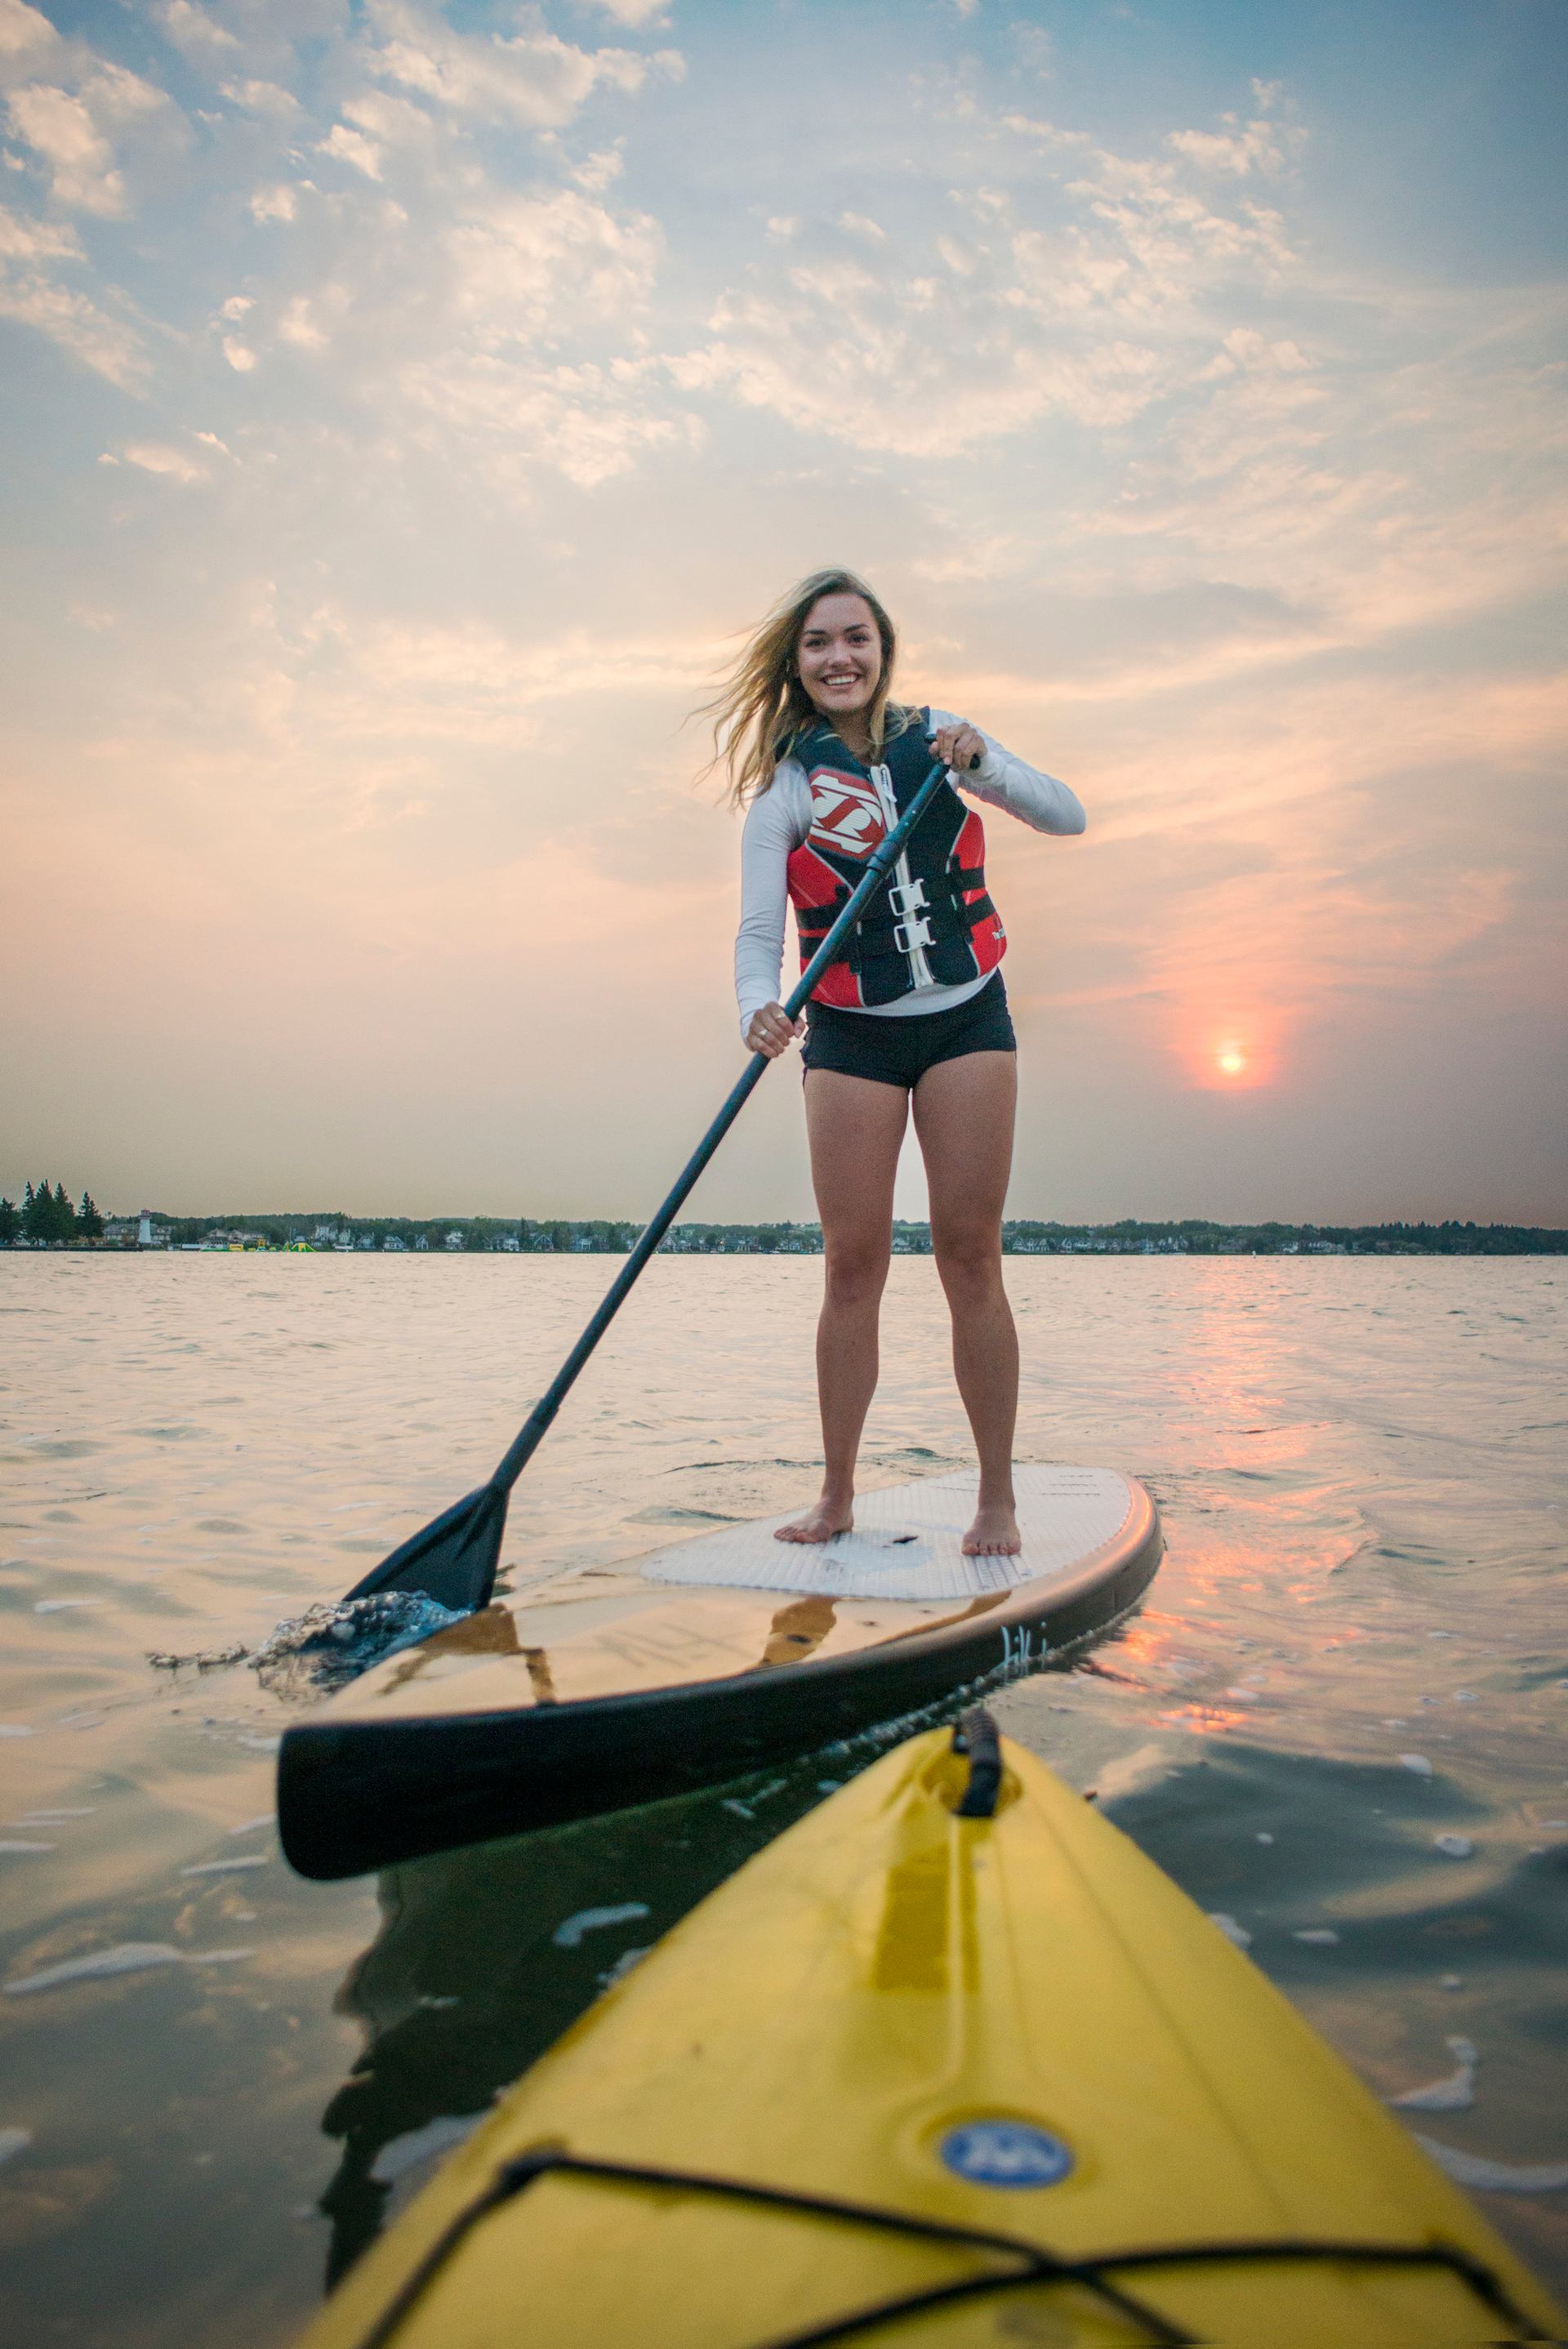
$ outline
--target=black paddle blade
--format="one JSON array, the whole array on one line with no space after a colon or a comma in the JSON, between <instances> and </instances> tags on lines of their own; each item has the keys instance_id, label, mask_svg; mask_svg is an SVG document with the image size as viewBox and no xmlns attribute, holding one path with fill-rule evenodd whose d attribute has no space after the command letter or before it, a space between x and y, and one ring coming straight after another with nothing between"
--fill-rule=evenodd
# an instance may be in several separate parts
<instances>
[{"instance_id":1,"label":"black paddle blade","mask_svg":"<svg viewBox=\"0 0 1568 2349\"><path fill-rule=\"evenodd\" d=\"M424 1593L452 1611L473 1611L488 1604L492 1594L506 1518L508 1491L489 1483L472 1492L401 1544L345 1596L349 1600L392 1590Z\"/></svg>"}]
</instances>

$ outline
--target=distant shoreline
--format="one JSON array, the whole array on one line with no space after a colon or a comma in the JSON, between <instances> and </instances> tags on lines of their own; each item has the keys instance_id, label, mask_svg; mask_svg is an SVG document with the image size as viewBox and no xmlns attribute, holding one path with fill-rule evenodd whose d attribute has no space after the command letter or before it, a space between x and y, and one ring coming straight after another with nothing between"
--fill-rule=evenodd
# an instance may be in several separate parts
<instances>
[{"instance_id":1,"label":"distant shoreline","mask_svg":"<svg viewBox=\"0 0 1568 2349\"><path fill-rule=\"evenodd\" d=\"M377 1218L326 1215L174 1217L152 1209L132 1217L105 1216L103 1237L9 1242L2 1252L108 1255L145 1252L331 1252L336 1254L626 1254L642 1226L615 1219ZM1005 1255L1269 1256L1553 1256L1568 1254L1568 1230L1457 1221L1354 1226L1220 1224L1200 1219L1159 1223L1128 1219L1099 1225L1014 1219L1003 1224ZM660 1252L709 1255L820 1255L820 1226L782 1221L756 1224L680 1223L666 1237ZM904 1256L931 1254L929 1225L902 1220L893 1224L892 1251Z\"/></svg>"}]
</instances>

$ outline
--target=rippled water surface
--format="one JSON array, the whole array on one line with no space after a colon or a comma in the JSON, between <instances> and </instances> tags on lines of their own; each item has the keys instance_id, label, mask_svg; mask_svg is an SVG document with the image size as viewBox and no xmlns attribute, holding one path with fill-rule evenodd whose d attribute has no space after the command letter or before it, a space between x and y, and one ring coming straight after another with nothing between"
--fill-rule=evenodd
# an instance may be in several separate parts
<instances>
[{"instance_id":1,"label":"rippled water surface","mask_svg":"<svg viewBox=\"0 0 1568 2349\"><path fill-rule=\"evenodd\" d=\"M280 1618L346 1588L397 1539L481 1478L614 1269L594 1257L39 1257L0 1256L0 1597L8 1628L0 1669L0 2331L9 2339L76 2344L281 2344L458 2132L637 1951L813 1800L819 1769L325 1888L292 1878L271 1833L272 1754L284 1711L245 1666L170 1674L145 1658L259 1640ZM1457 2075L1448 2107L1408 2116L1428 2139L1492 2167L1483 2206L1560 2291L1568 2288L1568 2032L1563 2003L1568 1847L1568 1651L1563 1596L1566 1288L1561 1259L1010 1260L1026 1361L1019 1456L1123 1465L1147 1481L1163 1509L1171 1551L1139 1619L1075 1668L1018 1683L996 1701L1006 1728L1085 1786L1212 1912L1384 2096ZM817 1447L809 1359L820 1267L808 1258L659 1258L516 1494L507 1548L513 1571L610 1561L806 1495ZM936 1473L965 1456L931 1265L894 1264L867 1481ZM1467 2097L1458 2039L1478 2051Z\"/></svg>"}]
</instances>

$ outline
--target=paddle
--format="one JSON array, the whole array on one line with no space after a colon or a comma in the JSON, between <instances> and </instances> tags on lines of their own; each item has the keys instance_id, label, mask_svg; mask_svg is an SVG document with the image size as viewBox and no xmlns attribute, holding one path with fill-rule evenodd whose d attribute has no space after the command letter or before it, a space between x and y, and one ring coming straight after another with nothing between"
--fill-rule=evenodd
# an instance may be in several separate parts
<instances>
[{"instance_id":1,"label":"paddle","mask_svg":"<svg viewBox=\"0 0 1568 2349\"><path fill-rule=\"evenodd\" d=\"M755 1052L670 1192L643 1233L578 1340L487 1483L442 1513L398 1547L345 1596L350 1600L392 1590L425 1593L450 1610L472 1611L488 1604L495 1582L510 1490L545 1433L572 1386L767 1067L768 1056ZM934 764L902 816L868 861L867 869L783 1007L789 1019L798 1015L946 776L947 769L940 760Z\"/></svg>"}]
</instances>

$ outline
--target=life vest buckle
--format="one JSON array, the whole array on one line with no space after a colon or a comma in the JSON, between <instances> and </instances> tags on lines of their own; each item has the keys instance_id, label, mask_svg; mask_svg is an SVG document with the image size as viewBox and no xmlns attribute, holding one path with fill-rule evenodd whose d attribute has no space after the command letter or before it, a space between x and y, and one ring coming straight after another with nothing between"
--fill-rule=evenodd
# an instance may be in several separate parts
<instances>
[{"instance_id":1,"label":"life vest buckle","mask_svg":"<svg viewBox=\"0 0 1568 2349\"><path fill-rule=\"evenodd\" d=\"M906 956L911 955L917 947L922 947L931 945L934 941L931 926L922 914L899 921L894 925L893 938L896 950Z\"/></svg>"},{"instance_id":2,"label":"life vest buckle","mask_svg":"<svg viewBox=\"0 0 1568 2349\"><path fill-rule=\"evenodd\" d=\"M888 899L895 915L905 916L921 912L927 905L924 880L917 877L906 883L895 883L890 885L887 892Z\"/></svg>"}]
</instances>

